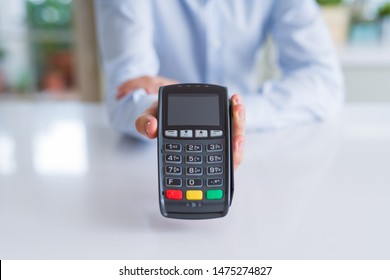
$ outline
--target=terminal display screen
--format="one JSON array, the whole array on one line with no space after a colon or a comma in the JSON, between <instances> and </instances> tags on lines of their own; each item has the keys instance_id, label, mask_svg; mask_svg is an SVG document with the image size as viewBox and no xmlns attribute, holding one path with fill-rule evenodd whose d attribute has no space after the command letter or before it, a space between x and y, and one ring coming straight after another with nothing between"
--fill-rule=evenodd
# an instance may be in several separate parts
<instances>
[{"instance_id":1,"label":"terminal display screen","mask_svg":"<svg viewBox=\"0 0 390 280\"><path fill-rule=\"evenodd\" d=\"M172 94L168 96L167 125L170 126L186 126L193 125L200 126L204 125L211 126L220 126L220 113L219 96L215 94L200 94L192 93L190 94Z\"/></svg>"}]
</instances>

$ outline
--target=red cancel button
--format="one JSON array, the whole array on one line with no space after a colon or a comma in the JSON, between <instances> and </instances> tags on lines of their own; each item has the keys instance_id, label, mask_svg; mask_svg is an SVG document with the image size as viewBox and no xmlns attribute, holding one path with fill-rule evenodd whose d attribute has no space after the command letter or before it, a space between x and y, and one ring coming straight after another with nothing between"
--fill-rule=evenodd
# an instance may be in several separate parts
<instances>
[{"instance_id":1,"label":"red cancel button","mask_svg":"<svg viewBox=\"0 0 390 280\"><path fill-rule=\"evenodd\" d=\"M180 190L166 190L165 194L167 199L176 200L181 200L183 197L182 191Z\"/></svg>"}]
</instances>

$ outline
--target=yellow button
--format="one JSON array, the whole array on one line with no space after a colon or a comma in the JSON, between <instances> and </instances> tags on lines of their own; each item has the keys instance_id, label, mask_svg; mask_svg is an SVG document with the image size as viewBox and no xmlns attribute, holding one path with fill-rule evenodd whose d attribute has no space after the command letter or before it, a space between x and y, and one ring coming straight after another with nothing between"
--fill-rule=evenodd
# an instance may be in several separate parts
<instances>
[{"instance_id":1,"label":"yellow button","mask_svg":"<svg viewBox=\"0 0 390 280\"><path fill-rule=\"evenodd\" d=\"M190 190L186 191L186 199L189 200L202 200L203 198L203 192L200 190Z\"/></svg>"}]
</instances>

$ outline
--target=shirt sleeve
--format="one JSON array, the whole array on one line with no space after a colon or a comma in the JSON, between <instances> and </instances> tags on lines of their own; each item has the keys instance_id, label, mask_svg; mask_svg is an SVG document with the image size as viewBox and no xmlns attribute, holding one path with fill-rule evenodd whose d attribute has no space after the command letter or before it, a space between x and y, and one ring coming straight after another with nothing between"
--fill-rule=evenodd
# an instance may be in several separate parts
<instances>
[{"instance_id":1,"label":"shirt sleeve","mask_svg":"<svg viewBox=\"0 0 390 280\"><path fill-rule=\"evenodd\" d=\"M116 99L117 88L127 80L145 75L156 75L158 72L159 64L153 42L153 26L152 9L149 0L95 0L97 28L98 36L102 59L106 80L106 104L110 121L112 125L116 130L140 139L143 139L136 130L135 125L136 118L144 112L157 98L157 96L149 95L143 90L137 90L119 100Z\"/></svg>"},{"instance_id":2,"label":"shirt sleeve","mask_svg":"<svg viewBox=\"0 0 390 280\"><path fill-rule=\"evenodd\" d=\"M277 80L265 82L259 90L259 94L244 96L244 100L247 106L247 126L249 130L284 128L314 121L327 119L334 115L342 106L344 99L344 84L338 60L329 34L322 19L319 9L315 2L311 0L285 0L275 1L270 18L270 24L269 28L277 48L278 63L282 72L282 77Z\"/></svg>"}]
</instances>

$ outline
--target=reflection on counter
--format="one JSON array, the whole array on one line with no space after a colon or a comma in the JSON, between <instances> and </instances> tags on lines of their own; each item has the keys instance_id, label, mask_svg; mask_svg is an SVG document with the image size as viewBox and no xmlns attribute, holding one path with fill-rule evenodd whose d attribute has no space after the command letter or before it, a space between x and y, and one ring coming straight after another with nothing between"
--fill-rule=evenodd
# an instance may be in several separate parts
<instances>
[{"instance_id":1,"label":"reflection on counter","mask_svg":"<svg viewBox=\"0 0 390 280\"><path fill-rule=\"evenodd\" d=\"M3 175L13 174L16 170L17 169L17 165L15 159L15 146L14 142L12 138L6 135L1 135L0 133L0 174Z\"/></svg>"},{"instance_id":2,"label":"reflection on counter","mask_svg":"<svg viewBox=\"0 0 390 280\"><path fill-rule=\"evenodd\" d=\"M51 124L49 127L39 131L33 136L32 143L33 161L34 169L39 173L45 175L81 175L87 172L88 168L87 159L87 155L86 134L84 126L82 122L74 121L59 121Z\"/></svg>"}]
</instances>

